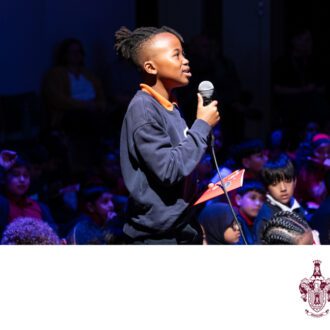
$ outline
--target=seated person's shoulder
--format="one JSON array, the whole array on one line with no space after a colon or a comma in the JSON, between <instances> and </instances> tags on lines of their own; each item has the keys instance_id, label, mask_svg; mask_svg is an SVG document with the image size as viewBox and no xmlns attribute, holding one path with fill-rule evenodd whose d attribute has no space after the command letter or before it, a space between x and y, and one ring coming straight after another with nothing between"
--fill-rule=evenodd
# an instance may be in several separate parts
<instances>
[{"instance_id":1,"label":"seated person's shoulder","mask_svg":"<svg viewBox=\"0 0 330 330\"><path fill-rule=\"evenodd\" d=\"M43 80L43 88L46 88L54 84L55 83L56 85L61 84L68 79L68 74L65 68L63 67L56 67L52 68L45 73Z\"/></svg>"}]
</instances>

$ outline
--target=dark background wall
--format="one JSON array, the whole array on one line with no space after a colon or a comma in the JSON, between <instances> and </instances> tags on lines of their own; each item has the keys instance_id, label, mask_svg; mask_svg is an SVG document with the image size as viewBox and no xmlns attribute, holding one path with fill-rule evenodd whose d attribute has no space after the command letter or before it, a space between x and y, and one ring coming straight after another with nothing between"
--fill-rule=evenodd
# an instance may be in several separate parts
<instances>
[{"instance_id":1,"label":"dark background wall","mask_svg":"<svg viewBox=\"0 0 330 330\"><path fill-rule=\"evenodd\" d=\"M98 73L106 74L115 58L115 54L113 50L113 33L120 25L127 25L131 28L135 26L135 0L120 1L112 0L28 0L1 0L0 5L1 18L0 25L1 54L0 69L1 74L0 81L0 94L6 94L17 93L32 90L39 90L40 80L43 74L52 64L53 54L54 49L61 40L68 37L75 37L81 39L86 49L86 64Z\"/></svg>"},{"instance_id":2,"label":"dark background wall","mask_svg":"<svg viewBox=\"0 0 330 330\"><path fill-rule=\"evenodd\" d=\"M76 37L82 40L86 49L86 65L100 76L108 93L115 84L118 71L117 59L113 47L113 33L123 24L131 28L144 25L169 25L180 31L186 40L202 33L217 38L223 53L235 62L244 87L252 91L255 105L264 112L264 120L257 126L251 122L247 127L247 134L260 129L265 134L268 129L271 109L270 96L271 65L274 59L284 53L289 33L297 23L310 26L314 35L316 49L326 57L329 52L329 24L330 12L324 1L292 0L288 1L280 0L204 0L122 0L65 0L2 0L0 4L0 37L1 43L0 64L0 95L14 94L29 91L39 91L42 75L51 67L54 48L65 37Z\"/></svg>"}]
</instances>

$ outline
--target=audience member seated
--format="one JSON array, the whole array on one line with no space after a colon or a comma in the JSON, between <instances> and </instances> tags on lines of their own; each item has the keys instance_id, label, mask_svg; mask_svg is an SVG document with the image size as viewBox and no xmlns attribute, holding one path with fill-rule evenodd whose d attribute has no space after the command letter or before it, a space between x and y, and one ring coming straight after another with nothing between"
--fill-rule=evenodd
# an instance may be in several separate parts
<instances>
[{"instance_id":1,"label":"audience member seated","mask_svg":"<svg viewBox=\"0 0 330 330\"><path fill-rule=\"evenodd\" d=\"M82 44L79 39L65 39L60 45L57 53L55 67L46 74L43 84L42 90L45 104L48 114L51 128L58 129L78 130L82 120L86 118L86 123L91 114L105 109L105 99L100 81L89 70L85 68L84 62L85 58L85 52Z\"/></svg>"},{"instance_id":2,"label":"audience member seated","mask_svg":"<svg viewBox=\"0 0 330 330\"><path fill-rule=\"evenodd\" d=\"M76 39L65 39L59 47L57 57L56 66L47 73L43 82L42 91L45 109L48 117L48 124L52 130L63 132L66 136L68 141L69 152L72 168L79 170L84 170L91 166L91 160L95 157L94 153L97 145L100 139L109 134L109 128L110 118L106 109L106 103L103 89L100 82L93 73L86 68L84 63L85 55L82 43Z\"/></svg>"},{"instance_id":3,"label":"audience member seated","mask_svg":"<svg viewBox=\"0 0 330 330\"><path fill-rule=\"evenodd\" d=\"M312 230L305 219L301 217L297 214L289 211L281 211L274 214L272 218L268 221L263 230L261 234L261 240L262 244L273 245L306 245L319 244L318 237L318 233Z\"/></svg>"},{"instance_id":4,"label":"audience member seated","mask_svg":"<svg viewBox=\"0 0 330 330\"><path fill-rule=\"evenodd\" d=\"M247 180L242 187L238 188L235 196L235 200L237 204L237 209L233 208L240 226L235 223L229 204L216 202L207 203L199 213L198 218L200 224L201 224L206 240L207 244L249 244L247 245L255 244L256 240L255 234L253 228L254 220L257 216L265 200L266 189L261 182L254 180Z\"/></svg>"},{"instance_id":5,"label":"audience member seated","mask_svg":"<svg viewBox=\"0 0 330 330\"><path fill-rule=\"evenodd\" d=\"M287 129L279 128L273 130L270 135L268 144L267 149L268 147L268 156L269 160L275 160L282 154L286 154L295 164L297 149L301 139L298 135L294 140L290 137Z\"/></svg>"},{"instance_id":6,"label":"audience member seated","mask_svg":"<svg viewBox=\"0 0 330 330\"><path fill-rule=\"evenodd\" d=\"M306 212L300 205L294 197L294 193L296 184L296 176L295 169L292 163L286 155L282 155L276 160L267 162L261 172L262 179L267 189L266 200L254 222L254 229L257 240L260 244L261 234L266 223L272 218L274 214L280 211L287 211L296 213L305 219Z\"/></svg>"},{"instance_id":7,"label":"audience member seated","mask_svg":"<svg viewBox=\"0 0 330 330\"><path fill-rule=\"evenodd\" d=\"M255 244L256 240L255 234L253 228L255 218L258 216L260 210L263 205L265 200L266 190L262 183L258 181L254 180L245 180L243 186L237 189L236 196L235 196L238 209L237 218L240 223L242 232L248 245ZM242 244L245 242L241 239L238 244Z\"/></svg>"},{"instance_id":8,"label":"audience member seated","mask_svg":"<svg viewBox=\"0 0 330 330\"><path fill-rule=\"evenodd\" d=\"M325 176L325 184L327 191L327 196L320 206L316 211L312 217L311 220L311 227L319 232L320 236L320 240L321 244L330 244L330 171L328 171Z\"/></svg>"},{"instance_id":9,"label":"audience member seated","mask_svg":"<svg viewBox=\"0 0 330 330\"><path fill-rule=\"evenodd\" d=\"M17 157L17 155L15 151L7 150L2 150L0 153L0 167L1 167L6 170L10 168L15 162Z\"/></svg>"},{"instance_id":10,"label":"audience member seated","mask_svg":"<svg viewBox=\"0 0 330 330\"><path fill-rule=\"evenodd\" d=\"M3 185L4 181L4 171L8 169L15 163L17 156L17 155L15 151L7 150L2 150L0 153L0 185Z\"/></svg>"},{"instance_id":11,"label":"audience member seated","mask_svg":"<svg viewBox=\"0 0 330 330\"><path fill-rule=\"evenodd\" d=\"M268 159L268 158L264 144L261 140L257 139L250 139L244 141L236 146L234 150L234 159L237 165L237 169L241 169L244 168L245 170L244 179L259 179L261 171Z\"/></svg>"},{"instance_id":12,"label":"audience member seated","mask_svg":"<svg viewBox=\"0 0 330 330\"><path fill-rule=\"evenodd\" d=\"M231 157L233 158L227 160L224 165L220 170L222 178L228 175L235 170L241 169L245 169L244 180L250 179L255 180L260 180L260 173L265 163L267 162L268 158L264 144L260 139L250 139L244 141L239 144L233 146L231 150ZM229 194L231 201L234 206L237 206L235 197L236 195L236 190L232 190ZM217 173L213 177L210 182L215 183L220 180ZM225 202L224 195L217 199L222 202Z\"/></svg>"},{"instance_id":13,"label":"audience member seated","mask_svg":"<svg viewBox=\"0 0 330 330\"><path fill-rule=\"evenodd\" d=\"M47 222L52 227L56 230L56 226L47 206L28 197L28 193L30 185L30 171L29 164L21 158L17 158L14 164L5 172L4 179L4 196L0 196L0 237L4 229L7 225L17 218L22 217L28 217Z\"/></svg>"},{"instance_id":14,"label":"audience member seated","mask_svg":"<svg viewBox=\"0 0 330 330\"><path fill-rule=\"evenodd\" d=\"M81 185L77 183L67 184L62 183L59 185L53 185L50 189L48 199L48 205L51 210L52 214L54 218L58 229L58 233L60 237L66 237L75 225L76 223L75 221L80 214L78 202L78 197L80 186Z\"/></svg>"},{"instance_id":15,"label":"audience member seated","mask_svg":"<svg viewBox=\"0 0 330 330\"><path fill-rule=\"evenodd\" d=\"M127 196L128 192L125 186L121 172L119 156L117 152L113 152L109 151L110 152L105 152L100 156L99 171L100 178L104 183L105 185L111 189L112 194L117 195L123 196Z\"/></svg>"},{"instance_id":16,"label":"audience member seated","mask_svg":"<svg viewBox=\"0 0 330 330\"><path fill-rule=\"evenodd\" d=\"M205 233L206 244L213 245L221 245L234 244L239 242L241 235L238 227L236 223L234 222L232 213L229 205L224 203L214 203L209 205L202 210L198 216L198 220L203 230L204 235Z\"/></svg>"},{"instance_id":17,"label":"audience member seated","mask_svg":"<svg viewBox=\"0 0 330 330\"><path fill-rule=\"evenodd\" d=\"M227 175L233 171L239 169L245 169L244 179L260 179L260 173L265 163L267 162L268 158L264 144L260 139L248 139L238 144L233 146L231 152L232 156L232 160L227 162L231 164L227 171L223 167L222 171ZM220 181L216 174L211 181L214 182Z\"/></svg>"},{"instance_id":18,"label":"audience member seated","mask_svg":"<svg viewBox=\"0 0 330 330\"><path fill-rule=\"evenodd\" d=\"M324 178L326 173L330 168L330 136L322 133L318 133L312 138L312 142L308 144L304 159L300 161L300 168L298 176L296 194L297 198L311 213L317 209L327 196L327 189L325 185Z\"/></svg>"},{"instance_id":19,"label":"audience member seated","mask_svg":"<svg viewBox=\"0 0 330 330\"><path fill-rule=\"evenodd\" d=\"M100 186L91 186L83 189L81 192L81 203L83 210L82 215L76 220L76 224L71 232L68 236L67 240L69 244L85 245L88 244L118 244L123 243L124 236L123 231L123 223L114 211L114 205L112 201L112 196L108 188Z\"/></svg>"},{"instance_id":20,"label":"audience member seated","mask_svg":"<svg viewBox=\"0 0 330 330\"><path fill-rule=\"evenodd\" d=\"M120 167L119 152L118 150L115 150L114 146L110 145L106 143L102 143L100 151L97 154L95 161L95 167L86 172L85 178L82 182L84 186L87 185L98 185L107 187L110 190L115 207L115 211L119 216L125 213L125 209L127 204L128 196L128 192L124 183Z\"/></svg>"},{"instance_id":21,"label":"audience member seated","mask_svg":"<svg viewBox=\"0 0 330 330\"><path fill-rule=\"evenodd\" d=\"M12 222L5 228L1 242L2 245L57 245L62 243L62 242L57 235L49 225L39 219L36 219L28 217L24 217L20 218L17 218Z\"/></svg>"}]
</instances>

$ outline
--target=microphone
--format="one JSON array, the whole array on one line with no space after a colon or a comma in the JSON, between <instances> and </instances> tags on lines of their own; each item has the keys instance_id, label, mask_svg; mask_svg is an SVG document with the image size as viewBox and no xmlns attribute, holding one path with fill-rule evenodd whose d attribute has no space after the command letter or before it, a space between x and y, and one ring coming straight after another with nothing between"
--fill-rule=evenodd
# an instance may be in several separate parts
<instances>
[{"instance_id":1,"label":"microphone","mask_svg":"<svg viewBox=\"0 0 330 330\"><path fill-rule=\"evenodd\" d=\"M214 85L209 81L203 81L199 84L198 89L198 91L201 95L203 99L203 106L206 106L212 102L212 98L214 91ZM214 136L212 131L211 133L211 145L213 148L214 144Z\"/></svg>"},{"instance_id":2,"label":"microphone","mask_svg":"<svg viewBox=\"0 0 330 330\"><path fill-rule=\"evenodd\" d=\"M214 92L214 88L213 84L209 81L202 81L199 85L198 87L198 91L201 95L203 99L203 105L205 106L211 103L212 101L212 97Z\"/></svg>"}]
</instances>

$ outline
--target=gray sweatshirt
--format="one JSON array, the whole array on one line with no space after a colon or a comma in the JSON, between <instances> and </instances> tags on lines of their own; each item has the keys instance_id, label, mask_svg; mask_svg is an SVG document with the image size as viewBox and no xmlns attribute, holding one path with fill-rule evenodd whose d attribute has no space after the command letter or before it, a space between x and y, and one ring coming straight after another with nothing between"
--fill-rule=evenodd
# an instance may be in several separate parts
<instances>
[{"instance_id":1,"label":"gray sweatshirt","mask_svg":"<svg viewBox=\"0 0 330 330\"><path fill-rule=\"evenodd\" d=\"M139 90L130 103L122 125L120 147L120 158L123 177L130 196L127 209L128 213L127 222L124 227L124 232L133 239L142 238L155 234L160 234L175 230L180 216L187 207L191 201L187 193L187 185L189 181L189 177L200 161L207 147L207 142L211 127L204 121L197 118L189 130L176 105L172 111L168 110L153 97L146 92Z\"/></svg>"}]
</instances>

